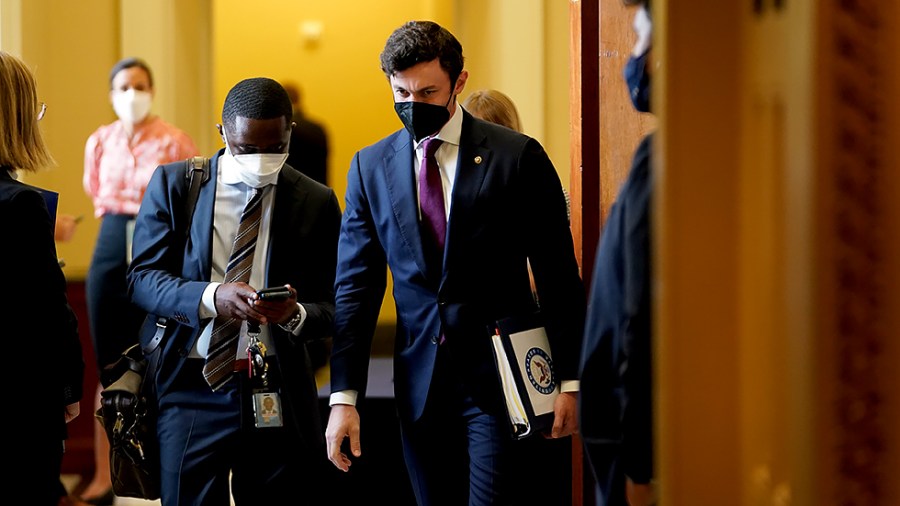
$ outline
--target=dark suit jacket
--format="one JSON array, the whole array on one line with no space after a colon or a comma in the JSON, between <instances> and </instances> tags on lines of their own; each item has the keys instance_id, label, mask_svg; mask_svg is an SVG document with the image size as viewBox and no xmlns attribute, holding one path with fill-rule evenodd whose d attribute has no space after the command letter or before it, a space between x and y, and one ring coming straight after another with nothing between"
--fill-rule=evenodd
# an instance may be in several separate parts
<instances>
[{"instance_id":1,"label":"dark suit jacket","mask_svg":"<svg viewBox=\"0 0 900 506\"><path fill-rule=\"evenodd\" d=\"M3 289L0 298L0 320L8 354L4 370L4 378L9 381L8 385L18 385L15 395L20 396L17 404L26 415L25 424L39 430L39 437L55 440L56 444L66 437L64 406L81 400L84 364L75 315L68 303L66 293L66 281L58 262L54 239L54 227L44 199L37 189L14 180L5 168L0 168L0 237L4 237L4 245L0 249L0 265L4 266Z\"/></svg>"},{"instance_id":2,"label":"dark suit jacket","mask_svg":"<svg viewBox=\"0 0 900 506\"><path fill-rule=\"evenodd\" d=\"M318 410L317 389L303 341L330 337L333 327L335 259L341 212L334 192L285 165L280 172L275 197L266 276L267 287L291 283L308 315L299 337L286 332L276 325L270 325L280 368L283 401L292 405L292 412L309 414L294 420L296 429L307 444L318 446L324 442ZM133 243L133 261L129 270L129 290L133 301L149 314L170 318L157 380L159 395L164 395L206 322L199 320L198 309L203 290L208 285L211 269L212 239L217 163L224 149L211 159L209 180L202 185L193 220L188 243L184 246L185 217L182 209L187 192L184 161L158 167L151 179L138 216ZM153 334L155 318L149 318L141 335L142 345L147 345Z\"/></svg>"},{"instance_id":3,"label":"dark suit jacket","mask_svg":"<svg viewBox=\"0 0 900 506\"><path fill-rule=\"evenodd\" d=\"M403 129L357 153L351 163L339 246L334 344L332 352L331 391L351 389L365 393L370 344L386 285L386 265L392 273L397 314L394 387L400 415L412 420L421 416L429 390L439 337L443 331L456 373L473 387L470 391L483 410L498 413L503 407L489 336L497 319L533 312L536 308L525 261L530 257L557 371L562 379L576 379L580 336L583 329L584 297L558 174L537 140L473 117L464 111L457 172L452 198L443 266L428 270L419 226L412 137Z\"/></svg>"},{"instance_id":4,"label":"dark suit jacket","mask_svg":"<svg viewBox=\"0 0 900 506\"><path fill-rule=\"evenodd\" d=\"M652 189L651 154L652 136L647 136L636 151L630 173L609 215L597 252L586 321L581 367L580 430L597 479L610 505L625 504L621 493L625 474L637 483L648 483L653 476L651 379L650 208Z\"/></svg>"}]
</instances>

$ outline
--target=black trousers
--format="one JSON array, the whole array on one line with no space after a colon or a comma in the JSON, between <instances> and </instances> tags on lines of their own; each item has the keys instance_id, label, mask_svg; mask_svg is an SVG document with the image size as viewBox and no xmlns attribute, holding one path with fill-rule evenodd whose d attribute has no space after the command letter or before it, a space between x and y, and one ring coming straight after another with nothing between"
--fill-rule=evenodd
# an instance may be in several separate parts
<instances>
[{"instance_id":1,"label":"black trousers","mask_svg":"<svg viewBox=\"0 0 900 506\"><path fill-rule=\"evenodd\" d=\"M115 362L124 350L138 342L138 333L145 314L131 303L127 291L126 224L134 216L128 215L105 215L103 219L86 281L86 293L88 314L92 340L97 363L100 370L106 365Z\"/></svg>"}]
</instances>

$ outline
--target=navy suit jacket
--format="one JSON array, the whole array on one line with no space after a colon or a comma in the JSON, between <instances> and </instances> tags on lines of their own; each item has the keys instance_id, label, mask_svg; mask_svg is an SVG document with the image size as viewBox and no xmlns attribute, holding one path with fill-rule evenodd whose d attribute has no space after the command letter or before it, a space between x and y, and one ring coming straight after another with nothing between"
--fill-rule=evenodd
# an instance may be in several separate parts
<instances>
[{"instance_id":1,"label":"navy suit jacket","mask_svg":"<svg viewBox=\"0 0 900 506\"><path fill-rule=\"evenodd\" d=\"M652 136L647 136L637 149L629 175L610 212L597 252L586 321L581 366L580 431L596 477L609 505L625 504L623 495L625 475L637 483L647 483L653 477L651 375L650 206L652 191L651 153Z\"/></svg>"},{"instance_id":2,"label":"navy suit jacket","mask_svg":"<svg viewBox=\"0 0 900 506\"><path fill-rule=\"evenodd\" d=\"M422 414L431 382L439 337L444 333L455 373L472 386L469 390L482 409L496 413L504 409L489 337L498 319L536 311L525 260L530 258L557 372L562 379L576 379L584 310L584 293L574 253L565 200L556 171L538 142L522 134L475 118L464 110L456 176L452 196L443 264L439 271L427 265L418 215L413 139L404 129L355 154L348 173L346 201L338 249L335 327L331 374L331 392L350 389L365 393L370 345L386 286L386 267L390 268L397 314L394 385L400 416L415 420Z\"/></svg>"},{"instance_id":3,"label":"navy suit jacket","mask_svg":"<svg viewBox=\"0 0 900 506\"><path fill-rule=\"evenodd\" d=\"M298 292L297 300L307 309L307 317L299 337L287 332L276 325L270 325L280 368L283 401L291 404L294 412L309 415L295 417L295 428L306 443L317 446L324 442L318 410L317 390L304 341L331 337L333 327L335 258L341 211L333 190L310 179L286 164L281 171L277 182L265 279L268 287L290 283ZM162 345L163 351L157 379L158 393L163 395L182 367L184 360L207 321L199 319L198 310L203 291L209 282L211 269L212 239L217 163L223 149L210 160L210 177L201 187L187 245L184 239L185 218L182 206L187 194L184 161L160 166L151 178L138 215L133 243L133 261L129 270L129 289L133 302L150 314L168 318L170 322ZM141 333L141 344L147 346L155 331L155 317L149 317Z\"/></svg>"}]
</instances>

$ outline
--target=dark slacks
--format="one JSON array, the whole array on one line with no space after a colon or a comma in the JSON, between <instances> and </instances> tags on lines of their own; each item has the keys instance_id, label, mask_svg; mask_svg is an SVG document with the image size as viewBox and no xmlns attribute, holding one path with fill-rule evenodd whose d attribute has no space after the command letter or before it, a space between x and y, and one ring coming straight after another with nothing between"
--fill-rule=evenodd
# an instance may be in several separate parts
<instances>
[{"instance_id":1,"label":"dark slacks","mask_svg":"<svg viewBox=\"0 0 900 506\"><path fill-rule=\"evenodd\" d=\"M568 504L571 500L571 437L550 440L538 435L516 442L511 437L505 412L500 416L486 412L476 405L468 392L471 387L463 384L449 362L446 350L440 349L432 387L423 417L414 422L401 420L401 434L405 461L417 502L421 506Z\"/></svg>"},{"instance_id":2,"label":"dark slacks","mask_svg":"<svg viewBox=\"0 0 900 506\"><path fill-rule=\"evenodd\" d=\"M105 215L102 220L91 263L85 285L89 321L93 346L99 369L116 361L124 350L138 342L138 333L145 314L131 302L127 292L126 223L134 217L130 215Z\"/></svg>"},{"instance_id":3,"label":"dark slacks","mask_svg":"<svg viewBox=\"0 0 900 506\"><path fill-rule=\"evenodd\" d=\"M312 416L304 413L292 413L286 403L280 403L285 427L256 429L254 422L251 387L244 373L239 373L218 391L213 392L202 377L203 359L188 359L173 384L161 398L158 431L160 441L162 476L162 505L229 505L229 491L238 505L281 504L320 504L320 484L317 473L323 469L301 445L297 435L288 426L293 416ZM277 366L270 364L269 373L274 385L278 385ZM317 457L324 462L324 454Z\"/></svg>"}]
</instances>

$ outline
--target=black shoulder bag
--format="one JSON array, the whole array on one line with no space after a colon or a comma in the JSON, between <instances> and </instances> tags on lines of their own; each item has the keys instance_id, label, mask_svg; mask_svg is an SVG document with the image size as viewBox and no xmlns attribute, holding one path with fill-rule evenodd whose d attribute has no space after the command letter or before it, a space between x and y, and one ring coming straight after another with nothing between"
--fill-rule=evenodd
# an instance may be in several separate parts
<instances>
[{"instance_id":1,"label":"black shoulder bag","mask_svg":"<svg viewBox=\"0 0 900 506\"><path fill-rule=\"evenodd\" d=\"M161 317L156 320L156 331L148 346L142 349L139 343L127 349L115 363L106 367L100 376L104 388L101 393L101 406L95 414L102 424L110 444L110 465L114 495L122 497L132 497L153 500L160 498L160 455L156 427L158 413L155 386L155 375L161 352L159 346L167 328L167 319ZM189 236L192 220L201 185L209 177L209 158L195 157L185 161L186 165L185 177L189 188L185 204L185 244ZM157 318L151 315L147 318Z\"/></svg>"}]
</instances>

